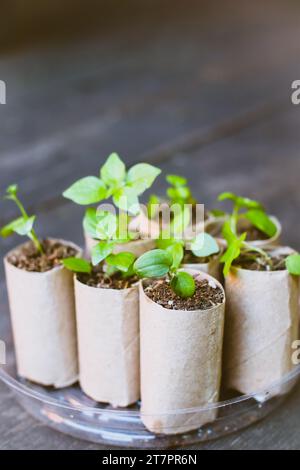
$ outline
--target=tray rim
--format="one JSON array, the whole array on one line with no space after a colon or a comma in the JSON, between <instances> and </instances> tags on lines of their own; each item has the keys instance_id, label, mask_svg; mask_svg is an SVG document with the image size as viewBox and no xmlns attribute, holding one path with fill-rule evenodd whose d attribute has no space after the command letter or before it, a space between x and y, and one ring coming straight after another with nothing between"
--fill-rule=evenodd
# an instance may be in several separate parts
<instances>
[{"instance_id":1,"label":"tray rim","mask_svg":"<svg viewBox=\"0 0 300 470\"><path fill-rule=\"evenodd\" d=\"M59 408L67 409L74 412L81 412L92 413L98 415L105 415L129 417L136 417L140 418L140 410L132 410L127 408L119 409L98 408L91 406L79 404L74 406L65 400L58 400L54 397L52 398L42 392L30 388L13 377L9 373L5 371L5 365L0 365L0 380L16 392L49 405L53 405ZM259 395L263 395L267 392L271 392L275 388L297 378L300 374L300 364L297 365L281 379L273 383L268 387L249 394L241 395L235 398L209 404L206 406L181 409L171 410L159 414L163 416L167 415L195 413L204 412L215 409L220 409L240 403L254 398Z\"/></svg>"}]
</instances>

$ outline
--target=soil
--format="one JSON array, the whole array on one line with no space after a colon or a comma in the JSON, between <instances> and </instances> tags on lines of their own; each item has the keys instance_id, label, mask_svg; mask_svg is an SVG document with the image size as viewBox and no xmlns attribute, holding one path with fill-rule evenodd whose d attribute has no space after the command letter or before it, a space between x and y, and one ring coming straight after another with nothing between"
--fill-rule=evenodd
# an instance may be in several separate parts
<instances>
[{"instance_id":1,"label":"soil","mask_svg":"<svg viewBox=\"0 0 300 470\"><path fill-rule=\"evenodd\" d=\"M91 287L120 290L124 289L129 288L138 282L138 277L134 276L127 278L122 278L120 274L116 274L112 276L109 276L99 269L95 268L91 274L78 274L77 277L79 281Z\"/></svg>"},{"instance_id":2,"label":"soil","mask_svg":"<svg viewBox=\"0 0 300 470\"><path fill-rule=\"evenodd\" d=\"M212 255L207 257L199 257L195 256L192 252L188 251L185 254L183 261L183 264L205 264L210 262L216 255Z\"/></svg>"},{"instance_id":3,"label":"soil","mask_svg":"<svg viewBox=\"0 0 300 470\"><path fill-rule=\"evenodd\" d=\"M20 269L31 272L46 272L61 264L61 260L68 257L76 256L77 250L71 246L65 245L59 242L45 239L41 242L44 252L42 255L36 248L33 242L30 242L24 246L21 250L17 250L8 257L8 261L14 266Z\"/></svg>"},{"instance_id":4,"label":"soil","mask_svg":"<svg viewBox=\"0 0 300 470\"><path fill-rule=\"evenodd\" d=\"M144 289L146 295L152 300L166 309L175 310L184 310L188 311L199 310L206 310L222 303L224 299L224 295L220 287L216 286L215 287L206 280L196 280L196 290L194 295L190 298L184 299L176 295L172 289L171 289L169 280L163 279L165 280L158 280L150 282Z\"/></svg>"},{"instance_id":5,"label":"soil","mask_svg":"<svg viewBox=\"0 0 300 470\"><path fill-rule=\"evenodd\" d=\"M275 256L271 256L271 263L267 263L265 258L259 255L255 254L251 255L246 254L241 256L234 262L234 266L249 270L258 271L282 271L286 269L285 263L286 255Z\"/></svg>"}]
</instances>

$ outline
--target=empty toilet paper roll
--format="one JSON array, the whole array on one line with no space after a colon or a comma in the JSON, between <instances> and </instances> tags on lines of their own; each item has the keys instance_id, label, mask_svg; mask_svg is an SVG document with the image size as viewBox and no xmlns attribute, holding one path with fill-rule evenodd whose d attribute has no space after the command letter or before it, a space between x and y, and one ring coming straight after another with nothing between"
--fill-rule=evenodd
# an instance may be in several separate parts
<instances>
[{"instance_id":1,"label":"empty toilet paper roll","mask_svg":"<svg viewBox=\"0 0 300 470\"><path fill-rule=\"evenodd\" d=\"M285 391L278 387L268 390L271 385L279 381L293 368L292 357L292 342L298 338L298 310L299 288L298 278L290 275L287 270L277 271L256 271L237 268L233 268L225 283L225 287L227 303L224 342L224 383L226 387L237 390L245 394L260 392L266 392L265 396L273 396ZM274 254L289 254L293 251L288 248L278 248L273 250ZM264 401L264 393L255 396L260 401Z\"/></svg>"},{"instance_id":2,"label":"empty toilet paper roll","mask_svg":"<svg viewBox=\"0 0 300 470\"><path fill-rule=\"evenodd\" d=\"M28 242L7 254L4 260L14 341L18 371L19 375L33 381L46 386L52 386L59 388L67 386L75 382L78 378L77 347L73 279L73 274L62 266L58 266L46 272L30 272L13 266L9 261L11 255L19 253ZM52 240L72 247L80 254L80 248L69 242L61 240Z\"/></svg>"},{"instance_id":3,"label":"empty toilet paper roll","mask_svg":"<svg viewBox=\"0 0 300 470\"><path fill-rule=\"evenodd\" d=\"M223 303L207 310L184 311L180 310L169 310L152 301L144 292L145 281L140 282L140 324L141 346L141 394L142 400L141 417L146 428L155 433L164 434L176 434L195 429L216 418L216 409L190 412L186 409L200 408L218 402L220 384L225 302L225 294ZM208 279L212 286L218 286L224 292L221 284L207 274L192 272L196 279Z\"/></svg>"},{"instance_id":4,"label":"empty toilet paper roll","mask_svg":"<svg viewBox=\"0 0 300 470\"><path fill-rule=\"evenodd\" d=\"M109 403L115 406L127 406L138 400L140 396L139 357L139 301L137 285L124 290L108 289L88 286L75 278L76 317L77 321L80 380L81 386L85 393L96 401Z\"/></svg>"}]
</instances>

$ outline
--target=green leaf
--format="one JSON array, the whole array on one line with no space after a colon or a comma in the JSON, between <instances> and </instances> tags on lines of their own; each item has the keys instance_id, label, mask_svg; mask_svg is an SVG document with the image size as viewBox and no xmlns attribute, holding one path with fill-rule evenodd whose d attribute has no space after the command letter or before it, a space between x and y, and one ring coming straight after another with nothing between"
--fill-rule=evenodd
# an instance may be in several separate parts
<instances>
[{"instance_id":1,"label":"green leaf","mask_svg":"<svg viewBox=\"0 0 300 470\"><path fill-rule=\"evenodd\" d=\"M173 259L173 263L172 264L171 269L178 269L181 264L182 260L184 256L184 251L183 247L181 243L174 243L168 247L167 248L167 252L171 255Z\"/></svg>"},{"instance_id":2,"label":"green leaf","mask_svg":"<svg viewBox=\"0 0 300 470\"><path fill-rule=\"evenodd\" d=\"M100 175L103 182L108 186L112 186L116 187L120 186L125 179L126 173L126 168L124 163L116 153L112 153L108 158L105 163L102 167L100 171Z\"/></svg>"},{"instance_id":3,"label":"green leaf","mask_svg":"<svg viewBox=\"0 0 300 470\"><path fill-rule=\"evenodd\" d=\"M92 269L90 262L82 258L70 257L71 258L66 258L62 260L61 261L64 266L69 270L78 273L91 273Z\"/></svg>"},{"instance_id":4,"label":"green leaf","mask_svg":"<svg viewBox=\"0 0 300 470\"><path fill-rule=\"evenodd\" d=\"M183 186L187 184L187 179L178 175L170 174L166 176L166 181L170 184L177 187L179 186Z\"/></svg>"},{"instance_id":5,"label":"green leaf","mask_svg":"<svg viewBox=\"0 0 300 470\"><path fill-rule=\"evenodd\" d=\"M189 199L191 195L191 192L189 188L184 186L180 187L168 188L167 191L167 196L168 196L172 203L180 202L181 201L185 201Z\"/></svg>"},{"instance_id":6,"label":"green leaf","mask_svg":"<svg viewBox=\"0 0 300 470\"><path fill-rule=\"evenodd\" d=\"M122 210L123 210L132 214L133 215L137 215L140 211L138 198L136 192L131 188L125 186L117 191L114 195L113 200L116 206Z\"/></svg>"},{"instance_id":7,"label":"green leaf","mask_svg":"<svg viewBox=\"0 0 300 470\"><path fill-rule=\"evenodd\" d=\"M286 259L286 267L290 274L298 276L300 276L300 255L298 254L291 254L293 255L289 255Z\"/></svg>"},{"instance_id":8,"label":"green leaf","mask_svg":"<svg viewBox=\"0 0 300 470\"><path fill-rule=\"evenodd\" d=\"M157 248L164 250L165 250L169 247L177 243L179 243L183 246L184 246L184 242L182 240L178 240L174 238L160 238L156 240L156 244ZM161 235L162 237L162 234Z\"/></svg>"},{"instance_id":9,"label":"green leaf","mask_svg":"<svg viewBox=\"0 0 300 470\"><path fill-rule=\"evenodd\" d=\"M221 259L221 262L224 263L224 268L223 272L225 277L229 274L233 261L239 257L241 252L241 248L246 238L247 234L248 233L243 233L240 238L235 238L237 239L232 240L224 254Z\"/></svg>"},{"instance_id":10,"label":"green leaf","mask_svg":"<svg viewBox=\"0 0 300 470\"><path fill-rule=\"evenodd\" d=\"M169 271L170 267L172 266L173 260L172 256L168 252L164 250L156 249L157 250L152 250L144 254L136 260L134 265L134 269L136 273L139 277L150 278L162 277L166 275Z\"/></svg>"},{"instance_id":11,"label":"green leaf","mask_svg":"<svg viewBox=\"0 0 300 470\"><path fill-rule=\"evenodd\" d=\"M276 235L277 229L276 225L274 223L270 218L264 211L255 209L253 209L244 214L244 215L254 226L264 233L270 238L271 238Z\"/></svg>"},{"instance_id":12,"label":"green leaf","mask_svg":"<svg viewBox=\"0 0 300 470\"><path fill-rule=\"evenodd\" d=\"M191 250L195 256L200 257L206 257L210 256L219 252L219 247L216 241L210 234L206 233L200 233L191 244Z\"/></svg>"},{"instance_id":13,"label":"green leaf","mask_svg":"<svg viewBox=\"0 0 300 470\"><path fill-rule=\"evenodd\" d=\"M263 209L263 206L257 201L253 200L249 198L238 196L235 194L231 192L224 192L219 195L218 198L219 201L229 200L233 201L236 206L240 208L253 209Z\"/></svg>"},{"instance_id":14,"label":"green leaf","mask_svg":"<svg viewBox=\"0 0 300 470\"><path fill-rule=\"evenodd\" d=\"M76 182L65 191L64 190L63 196L69 199L78 204L82 205L86 205L99 202L106 198L107 193L106 188L103 182L98 178L93 176L89 176L81 179Z\"/></svg>"},{"instance_id":15,"label":"green leaf","mask_svg":"<svg viewBox=\"0 0 300 470\"><path fill-rule=\"evenodd\" d=\"M111 266L112 266L118 270L126 273L133 264L135 260L135 256L132 253L128 252L123 252L116 254L112 254L106 258L106 263Z\"/></svg>"},{"instance_id":16,"label":"green leaf","mask_svg":"<svg viewBox=\"0 0 300 470\"><path fill-rule=\"evenodd\" d=\"M32 216L30 217L21 217L11 222L2 228L0 232L1 236L5 238L9 236L13 233L17 233L17 234L22 236L27 235L31 232L36 216Z\"/></svg>"},{"instance_id":17,"label":"green leaf","mask_svg":"<svg viewBox=\"0 0 300 470\"><path fill-rule=\"evenodd\" d=\"M222 228L222 232L223 238L227 241L228 245L229 245L237 239L237 238L236 234L232 231L231 224L231 219L225 221Z\"/></svg>"},{"instance_id":18,"label":"green leaf","mask_svg":"<svg viewBox=\"0 0 300 470\"><path fill-rule=\"evenodd\" d=\"M24 218L22 217L20 217L18 218L6 225L1 229L0 234L3 238L5 238L13 234L13 233L17 233L16 230L16 229L24 224Z\"/></svg>"},{"instance_id":19,"label":"green leaf","mask_svg":"<svg viewBox=\"0 0 300 470\"><path fill-rule=\"evenodd\" d=\"M188 298L193 296L195 292L196 287L194 278L189 274L185 272L178 272L173 278L171 282L171 287L176 294L177 295L182 298Z\"/></svg>"},{"instance_id":20,"label":"green leaf","mask_svg":"<svg viewBox=\"0 0 300 470\"><path fill-rule=\"evenodd\" d=\"M97 231L96 233L97 225L97 212L96 208L88 208L85 213L83 221L83 227L85 232L93 238L97 238Z\"/></svg>"},{"instance_id":21,"label":"green leaf","mask_svg":"<svg viewBox=\"0 0 300 470\"><path fill-rule=\"evenodd\" d=\"M127 183L134 191L136 195L140 195L146 190L151 187L153 183L157 177L161 172L161 170L149 164L145 163L140 163L135 165L128 171L127 178Z\"/></svg>"},{"instance_id":22,"label":"green leaf","mask_svg":"<svg viewBox=\"0 0 300 470\"><path fill-rule=\"evenodd\" d=\"M100 242L92 248L91 252L92 264L95 266L108 257L113 251L115 243L111 241L105 242L107 241L104 241Z\"/></svg>"},{"instance_id":23,"label":"green leaf","mask_svg":"<svg viewBox=\"0 0 300 470\"><path fill-rule=\"evenodd\" d=\"M96 219L97 223L96 228L96 238L102 240L108 240L116 237L117 227L117 219L116 215L108 211L97 211L96 214Z\"/></svg>"}]
</instances>

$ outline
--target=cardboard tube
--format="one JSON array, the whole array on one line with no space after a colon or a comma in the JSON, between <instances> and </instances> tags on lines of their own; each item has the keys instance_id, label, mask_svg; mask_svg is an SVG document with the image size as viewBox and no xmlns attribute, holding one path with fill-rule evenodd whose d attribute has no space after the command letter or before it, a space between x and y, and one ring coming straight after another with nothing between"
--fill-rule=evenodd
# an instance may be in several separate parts
<instances>
[{"instance_id":1,"label":"cardboard tube","mask_svg":"<svg viewBox=\"0 0 300 470\"><path fill-rule=\"evenodd\" d=\"M270 393L267 388L284 377L293 368L292 359L292 342L298 338L298 309L299 287L298 278L290 275L287 270L271 272L261 271L255 271L234 268L231 273L226 279L226 295L227 301L224 344L224 383L227 388L234 389L246 394L267 390L265 396L256 395L257 400L263 401L268 397L285 392L285 388L277 388ZM273 249L274 254L290 254L292 250L285 248Z\"/></svg>"},{"instance_id":2,"label":"cardboard tube","mask_svg":"<svg viewBox=\"0 0 300 470\"><path fill-rule=\"evenodd\" d=\"M221 368L225 299L222 304L207 310L184 311L166 309L151 300L144 292L145 281L141 281L140 286L140 323L141 345L141 394L142 398L141 417L143 422L147 429L155 433L164 434L178 434L198 428L206 423L213 421L216 417L216 409L188 412L188 409L202 407L218 402L221 373ZM206 279L223 290L221 284L207 274L193 272L195 278Z\"/></svg>"},{"instance_id":3,"label":"cardboard tube","mask_svg":"<svg viewBox=\"0 0 300 470\"><path fill-rule=\"evenodd\" d=\"M124 407L136 402L140 396L139 363L139 308L138 289L137 285L124 290L104 289L88 286L75 279L75 289L79 358L80 382L83 391L94 400Z\"/></svg>"},{"instance_id":4,"label":"cardboard tube","mask_svg":"<svg viewBox=\"0 0 300 470\"><path fill-rule=\"evenodd\" d=\"M129 252L133 253L137 258L146 252L155 248L155 241L150 239L138 239L125 243L119 244L115 246L114 253L125 252ZM99 242L85 233L85 239L86 253L88 257L90 257L92 248Z\"/></svg>"},{"instance_id":5,"label":"cardboard tube","mask_svg":"<svg viewBox=\"0 0 300 470\"><path fill-rule=\"evenodd\" d=\"M282 228L281 224L277 218L271 215L270 218L276 226L277 228L276 234L272 237L267 239L261 240L255 240L250 243L254 246L264 248L270 246L277 246L280 244L280 240L282 232ZM220 231L220 229L224 223L228 219L225 217L217 217L214 219L212 219L205 223L205 231L210 234L214 236L219 243L226 247L227 243L222 237L218 237L217 235Z\"/></svg>"},{"instance_id":6,"label":"cardboard tube","mask_svg":"<svg viewBox=\"0 0 300 470\"><path fill-rule=\"evenodd\" d=\"M77 381L78 373L75 315L73 279L73 274L60 265L46 272L30 272L13 266L8 260L9 256L16 253L31 242L27 242L7 254L4 260L16 356L18 374L30 380L46 386L53 386L57 388L68 386ZM53 240L75 248L80 255L81 249L72 243L62 240Z\"/></svg>"}]
</instances>

